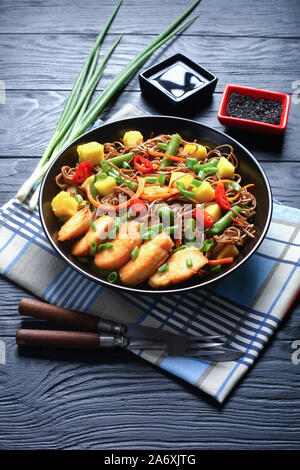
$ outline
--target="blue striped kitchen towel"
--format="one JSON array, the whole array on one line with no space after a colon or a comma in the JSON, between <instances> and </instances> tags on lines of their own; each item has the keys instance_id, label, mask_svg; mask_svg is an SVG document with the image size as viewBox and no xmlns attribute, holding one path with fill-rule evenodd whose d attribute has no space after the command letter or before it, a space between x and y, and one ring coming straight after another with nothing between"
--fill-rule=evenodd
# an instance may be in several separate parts
<instances>
[{"instance_id":1,"label":"blue striped kitchen towel","mask_svg":"<svg viewBox=\"0 0 300 470\"><path fill-rule=\"evenodd\" d=\"M299 290L300 280L300 210L274 203L272 220L267 236L257 252L239 269L212 288L200 289L185 294L155 296L122 294L100 286L82 276L70 267L52 250L41 227L38 212L30 212L27 203L20 203L15 197L0 209L0 273L45 301L122 322L134 322L159 328L165 328L179 334L226 334L232 346L243 351L244 355L239 361L216 363L188 357L167 357L159 352L147 351L135 351L143 358L190 383L222 402L242 376L254 362L279 325ZM129 105L113 118L118 119L129 115L144 114L143 111Z\"/></svg>"}]
</instances>

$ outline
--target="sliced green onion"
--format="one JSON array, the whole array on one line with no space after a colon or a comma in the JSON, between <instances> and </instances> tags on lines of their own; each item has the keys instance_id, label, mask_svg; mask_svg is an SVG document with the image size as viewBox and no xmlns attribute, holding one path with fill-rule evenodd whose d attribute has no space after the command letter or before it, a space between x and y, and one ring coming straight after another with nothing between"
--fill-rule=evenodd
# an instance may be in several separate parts
<instances>
[{"instance_id":1,"label":"sliced green onion","mask_svg":"<svg viewBox=\"0 0 300 470\"><path fill-rule=\"evenodd\" d=\"M166 263L162 264L158 269L158 272L161 273L162 273L168 270L168 263Z\"/></svg>"},{"instance_id":2,"label":"sliced green onion","mask_svg":"<svg viewBox=\"0 0 300 470\"><path fill-rule=\"evenodd\" d=\"M164 225L174 221L174 213L168 205L161 205L158 210L158 215L162 221Z\"/></svg>"},{"instance_id":3,"label":"sliced green onion","mask_svg":"<svg viewBox=\"0 0 300 470\"><path fill-rule=\"evenodd\" d=\"M107 161L113 164L118 167L122 166L123 163L127 163L134 157L137 152L131 152L126 154L111 158L108 160Z\"/></svg>"},{"instance_id":4,"label":"sliced green onion","mask_svg":"<svg viewBox=\"0 0 300 470\"><path fill-rule=\"evenodd\" d=\"M70 216L66 215L59 217L58 220L59 223L64 223L68 220Z\"/></svg>"},{"instance_id":5,"label":"sliced green onion","mask_svg":"<svg viewBox=\"0 0 300 470\"><path fill-rule=\"evenodd\" d=\"M122 163L122 168L125 169L131 169L131 167L129 163L125 161Z\"/></svg>"},{"instance_id":6,"label":"sliced green onion","mask_svg":"<svg viewBox=\"0 0 300 470\"><path fill-rule=\"evenodd\" d=\"M83 264L87 264L89 263L89 259L86 257L77 257L78 262L79 262Z\"/></svg>"},{"instance_id":7,"label":"sliced green onion","mask_svg":"<svg viewBox=\"0 0 300 470\"><path fill-rule=\"evenodd\" d=\"M175 252L183 250L188 247L184 244L173 250L173 253L177 253Z\"/></svg>"},{"instance_id":8,"label":"sliced green onion","mask_svg":"<svg viewBox=\"0 0 300 470\"><path fill-rule=\"evenodd\" d=\"M109 242L104 242L106 243L99 244L96 249L97 252L104 250L104 249L108 249L114 246L113 243Z\"/></svg>"},{"instance_id":9,"label":"sliced green onion","mask_svg":"<svg viewBox=\"0 0 300 470\"><path fill-rule=\"evenodd\" d=\"M92 256L95 256L97 249L97 245L96 241L93 241L90 246L89 254Z\"/></svg>"},{"instance_id":10,"label":"sliced green onion","mask_svg":"<svg viewBox=\"0 0 300 470\"><path fill-rule=\"evenodd\" d=\"M111 272L107 277L108 282L111 283L115 283L117 281L118 277L118 273L116 272Z\"/></svg>"},{"instance_id":11,"label":"sliced green onion","mask_svg":"<svg viewBox=\"0 0 300 470\"><path fill-rule=\"evenodd\" d=\"M189 269L190 268L193 266L193 262L191 258L187 257L189 258L186 258L186 265Z\"/></svg>"},{"instance_id":12,"label":"sliced green onion","mask_svg":"<svg viewBox=\"0 0 300 470\"><path fill-rule=\"evenodd\" d=\"M165 143L157 142L157 146L158 146L160 150L166 150L167 146L167 144Z\"/></svg>"},{"instance_id":13,"label":"sliced green onion","mask_svg":"<svg viewBox=\"0 0 300 470\"><path fill-rule=\"evenodd\" d=\"M242 187L236 182L232 182L234 183L227 183L225 184L226 188L235 190L236 192L240 192L242 189Z\"/></svg>"},{"instance_id":14,"label":"sliced green onion","mask_svg":"<svg viewBox=\"0 0 300 470\"><path fill-rule=\"evenodd\" d=\"M96 226L95 222L90 222L90 226L93 231L96 231L97 230L97 226Z\"/></svg>"},{"instance_id":15,"label":"sliced green onion","mask_svg":"<svg viewBox=\"0 0 300 470\"><path fill-rule=\"evenodd\" d=\"M139 247L137 246L135 246L132 251L131 254L131 259L134 260L136 259L139 253Z\"/></svg>"},{"instance_id":16,"label":"sliced green onion","mask_svg":"<svg viewBox=\"0 0 300 470\"><path fill-rule=\"evenodd\" d=\"M186 241L193 242L196 240L196 223L195 219L191 218L187 220L186 219L185 226L184 237Z\"/></svg>"},{"instance_id":17,"label":"sliced green onion","mask_svg":"<svg viewBox=\"0 0 300 470\"><path fill-rule=\"evenodd\" d=\"M163 230L163 225L162 223L151 226L146 232L145 232L141 234L141 232L140 230L140 235L142 239L146 240L151 239Z\"/></svg>"}]
</instances>

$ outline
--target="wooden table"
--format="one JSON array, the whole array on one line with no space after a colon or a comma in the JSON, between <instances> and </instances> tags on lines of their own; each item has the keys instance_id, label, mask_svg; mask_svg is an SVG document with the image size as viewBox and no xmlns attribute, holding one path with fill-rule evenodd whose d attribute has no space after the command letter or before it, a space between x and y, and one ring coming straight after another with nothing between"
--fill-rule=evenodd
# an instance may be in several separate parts
<instances>
[{"instance_id":1,"label":"wooden table","mask_svg":"<svg viewBox=\"0 0 300 470\"><path fill-rule=\"evenodd\" d=\"M128 353L110 352L99 358L88 353L33 351L19 352L15 342L15 334L22 320L17 312L18 300L28 293L1 277L0 282L0 338L6 346L6 365L0 364L0 449L171 449L297 449L300 445L300 365L292 364L292 342L300 338L300 305L296 302L272 340L257 362L222 406L193 387ZM225 129L217 122L217 111L225 83L233 83L294 94L288 125L284 138L265 138L226 130L252 151L262 164L270 180L275 198L282 203L299 208L300 144L299 130L300 98L292 87L295 81L300 79L299 47L300 43L300 3L294 0L225 0L203 0L196 10L200 15L199 19L178 38L159 51L148 61L149 65L178 52L188 55L217 75L219 79L212 101L202 108L196 104L188 116L221 131ZM83 61L97 34L113 9L105 0L71 0L31 2L27 0L2 0L0 6L1 84L6 86L6 104L0 104L0 204L9 200L29 175L50 138L65 101ZM122 30L125 35L110 62L99 87L103 88L134 55L187 7L187 0L125 0L104 44L105 50ZM136 103L153 114L162 112L142 97L136 74L121 93L108 105L102 115L105 120L127 102Z\"/></svg>"}]
</instances>

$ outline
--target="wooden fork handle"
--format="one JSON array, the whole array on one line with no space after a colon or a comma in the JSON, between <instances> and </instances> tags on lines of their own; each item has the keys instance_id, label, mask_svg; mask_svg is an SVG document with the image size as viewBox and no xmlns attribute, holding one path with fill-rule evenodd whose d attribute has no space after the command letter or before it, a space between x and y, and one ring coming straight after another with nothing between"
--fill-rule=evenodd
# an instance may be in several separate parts
<instances>
[{"instance_id":1,"label":"wooden fork handle","mask_svg":"<svg viewBox=\"0 0 300 470\"><path fill-rule=\"evenodd\" d=\"M19 304L19 313L25 315L51 321L59 324L73 327L86 331L97 331L97 327L99 319L95 316L72 310L40 301L34 299L22 298Z\"/></svg>"},{"instance_id":2,"label":"wooden fork handle","mask_svg":"<svg viewBox=\"0 0 300 470\"><path fill-rule=\"evenodd\" d=\"M47 330L18 329L16 336L17 345L22 346L31 347L65 349L87 349L92 350L99 349L100 345L100 336L98 333L86 332L60 331L48 330Z\"/></svg>"}]
</instances>

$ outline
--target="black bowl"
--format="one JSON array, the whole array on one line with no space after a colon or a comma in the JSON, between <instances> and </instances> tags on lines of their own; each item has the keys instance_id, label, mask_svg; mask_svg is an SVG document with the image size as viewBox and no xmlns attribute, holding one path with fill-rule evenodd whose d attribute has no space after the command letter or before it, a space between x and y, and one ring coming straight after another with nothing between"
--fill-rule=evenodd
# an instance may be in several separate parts
<instances>
[{"instance_id":1,"label":"black bowl","mask_svg":"<svg viewBox=\"0 0 300 470\"><path fill-rule=\"evenodd\" d=\"M202 287L217 281L226 276L238 268L253 255L263 240L270 223L272 212L272 195L268 180L261 166L248 150L232 138L223 133L194 121L181 118L165 116L146 116L126 119L106 124L86 133L72 143L58 155L48 170L42 182L39 200L40 217L44 231L50 243L56 252L72 267L83 275L97 283L116 289L120 289L124 291L148 294L163 293L176 293ZM216 146L227 143L233 146L239 162L239 173L244 184L255 183L253 193L259 202L257 208L254 222L257 229L257 236L254 240L249 239L241 251L241 257L233 267L229 266L219 274L202 280L196 275L188 281L168 288L156 290L149 286L147 282L133 288L124 286L120 284L112 284L101 278L91 270L83 266L72 256L68 246L57 241L57 235L58 227L57 220L51 209L51 201L58 191L55 181L55 176L60 172L60 168L64 165L74 166L78 160L77 145L91 141L98 141L102 143L121 139L125 132L136 128L143 134L144 138L149 138L152 131L155 135L163 133L170 134L178 132L185 140L192 141L196 139L201 142Z\"/></svg>"}]
</instances>

